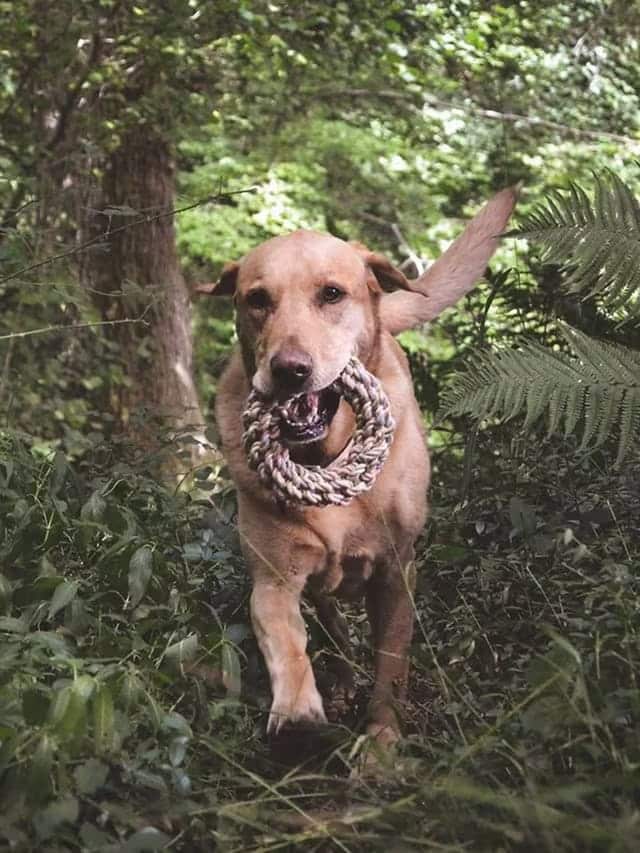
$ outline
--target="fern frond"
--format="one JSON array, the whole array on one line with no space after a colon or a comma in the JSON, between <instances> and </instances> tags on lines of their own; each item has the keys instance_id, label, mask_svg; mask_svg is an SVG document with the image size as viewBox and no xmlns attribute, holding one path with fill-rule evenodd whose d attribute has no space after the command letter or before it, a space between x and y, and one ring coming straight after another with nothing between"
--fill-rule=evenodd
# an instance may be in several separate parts
<instances>
[{"instance_id":1,"label":"fern frond","mask_svg":"<svg viewBox=\"0 0 640 853\"><path fill-rule=\"evenodd\" d=\"M614 173L607 171L602 175L595 175L596 185L593 201L579 185L571 183L568 194L555 191L526 217L518 229L510 233L516 236L522 236L542 244L546 261L559 265L570 273L566 283L571 292L584 294L586 299L598 295L612 312L623 306L632 314L640 314L640 204L630 188Z\"/></svg>"},{"instance_id":2,"label":"fern frond","mask_svg":"<svg viewBox=\"0 0 640 853\"><path fill-rule=\"evenodd\" d=\"M444 396L443 409L445 415L470 415L478 420L493 418L503 421L525 414L523 428L528 429L546 412L549 434L562 429L566 436L582 430L581 450L599 446L618 430L618 464L637 441L640 428L640 353L620 346L593 340L574 329L563 326L562 331L575 355L570 355L548 349L535 342L527 342L516 350L501 350L476 356L476 362L462 374Z\"/></svg>"}]
</instances>

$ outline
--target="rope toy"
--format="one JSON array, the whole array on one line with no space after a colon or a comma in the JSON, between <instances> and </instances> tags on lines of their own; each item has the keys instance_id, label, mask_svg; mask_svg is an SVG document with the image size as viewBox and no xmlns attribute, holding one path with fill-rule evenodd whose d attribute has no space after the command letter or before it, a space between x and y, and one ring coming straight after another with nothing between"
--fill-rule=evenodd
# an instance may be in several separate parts
<instances>
[{"instance_id":1,"label":"rope toy","mask_svg":"<svg viewBox=\"0 0 640 853\"><path fill-rule=\"evenodd\" d=\"M330 387L347 401L354 411L356 426L348 451L344 456L325 468L318 466L304 466L291 461L289 450L280 439L282 405L264 398L252 389L243 416L244 435L243 442L250 468L256 471L262 484L274 493L276 499L285 503L311 506L346 505L357 495L370 489L388 456L395 426L391 413L389 401L378 379L368 372L357 358L352 357L340 375Z\"/></svg>"}]
</instances>

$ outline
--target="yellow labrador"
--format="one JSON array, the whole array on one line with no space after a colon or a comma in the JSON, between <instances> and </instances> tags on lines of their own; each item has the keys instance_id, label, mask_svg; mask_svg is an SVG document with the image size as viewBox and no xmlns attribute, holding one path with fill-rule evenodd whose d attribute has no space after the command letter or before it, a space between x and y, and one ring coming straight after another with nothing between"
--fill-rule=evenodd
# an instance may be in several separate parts
<instances>
[{"instance_id":1,"label":"yellow labrador","mask_svg":"<svg viewBox=\"0 0 640 853\"><path fill-rule=\"evenodd\" d=\"M405 698L408 673L408 653L413 631L414 543L426 520L430 467L422 425L405 356L393 335L431 320L466 293L482 275L515 204L516 192L509 188L497 194L467 226L463 233L420 279L409 281L382 256L329 235L303 230L267 241L224 269L219 282L199 289L235 298L239 344L220 383L216 411L223 451L237 487L241 543L252 577L251 620L270 675L273 699L267 729L275 733L287 722L322 723L327 718L306 650L307 638L299 602L305 587L312 593L320 619L338 651L337 685L333 700L343 705L353 694L346 625L335 604L336 596L365 597L375 652L375 684L369 708L368 733L386 745L399 737L398 709ZM353 430L353 415L347 404L328 389L354 353L380 381L390 401L396 428L389 456L372 489L343 507L281 509L248 467L242 444L242 413L252 386L267 396L297 397L282 428L294 461L326 465L343 451Z\"/></svg>"}]
</instances>

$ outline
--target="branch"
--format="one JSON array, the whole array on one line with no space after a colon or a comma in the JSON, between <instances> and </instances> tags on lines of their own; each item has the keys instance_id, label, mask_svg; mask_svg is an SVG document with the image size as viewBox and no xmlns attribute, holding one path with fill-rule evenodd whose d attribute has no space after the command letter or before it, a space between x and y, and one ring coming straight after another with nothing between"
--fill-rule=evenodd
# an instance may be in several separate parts
<instances>
[{"instance_id":1,"label":"branch","mask_svg":"<svg viewBox=\"0 0 640 853\"><path fill-rule=\"evenodd\" d=\"M418 278L425 272L425 264L421 257L412 249L400 230L399 226L395 223L391 223L391 228L395 236L398 241L399 247L407 256L405 263L408 261L414 265Z\"/></svg>"},{"instance_id":2,"label":"branch","mask_svg":"<svg viewBox=\"0 0 640 853\"><path fill-rule=\"evenodd\" d=\"M492 120L511 123L522 122L531 126L537 126L588 139L606 139L640 148L640 140L624 135L605 131L574 127L536 116L531 116L508 111L504 112L478 107L472 104L462 106L455 105L435 97L427 96L425 102L454 112L469 113Z\"/></svg>"},{"instance_id":3,"label":"branch","mask_svg":"<svg viewBox=\"0 0 640 853\"><path fill-rule=\"evenodd\" d=\"M607 131L575 127L543 118L509 111L504 112L480 107L473 104L456 104L437 97L422 93L424 103L443 110L465 114L471 114L494 121L510 123L523 123L587 139L607 139L640 149L640 139ZM417 110L415 97L408 93L386 89L371 90L363 88L336 90L318 89L308 93L327 98L339 98L343 97L379 99L405 102Z\"/></svg>"},{"instance_id":4,"label":"branch","mask_svg":"<svg viewBox=\"0 0 640 853\"><path fill-rule=\"evenodd\" d=\"M398 247L406 256L405 260L398 266L403 272L405 267L412 263L415 268L417 276L421 276L425 271L428 260L421 258L411 247L401 231L397 223L388 221L371 213L365 211L359 214L360 218L373 222L390 230L393 234L398 243Z\"/></svg>"},{"instance_id":5,"label":"branch","mask_svg":"<svg viewBox=\"0 0 640 853\"><path fill-rule=\"evenodd\" d=\"M64 325L54 325L18 332L14 332L4 335L0 335L0 341L10 340L11 342L17 339L35 336L51 332L60 331L76 331L81 329L128 324L144 323L145 316L150 308L149 304L139 317L104 321L89 322Z\"/></svg>"},{"instance_id":6,"label":"branch","mask_svg":"<svg viewBox=\"0 0 640 853\"><path fill-rule=\"evenodd\" d=\"M54 133L46 146L46 150L53 151L63 139L72 113L76 106L81 93L82 87L92 71L99 65L102 43L102 39L99 32L95 32L92 38L92 44L91 51L84 68L69 91L59 114Z\"/></svg>"},{"instance_id":7,"label":"branch","mask_svg":"<svg viewBox=\"0 0 640 853\"><path fill-rule=\"evenodd\" d=\"M179 208L163 211L154 215L145 215L136 220L128 222L121 226L112 230L108 228L104 231L73 248L50 256L21 269L0 279L0 285L40 268L83 252L104 239L108 239L115 235L128 229L142 225L147 225L162 219L171 217L203 205L220 203L232 196L255 191L258 187L254 185L244 189L217 194L197 201Z\"/></svg>"}]
</instances>

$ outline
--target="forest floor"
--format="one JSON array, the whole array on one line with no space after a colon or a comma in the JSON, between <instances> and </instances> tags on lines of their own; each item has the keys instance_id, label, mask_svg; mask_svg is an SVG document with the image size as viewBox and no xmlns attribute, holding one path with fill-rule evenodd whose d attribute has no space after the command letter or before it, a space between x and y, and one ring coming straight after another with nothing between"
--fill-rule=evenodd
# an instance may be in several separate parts
<instances>
[{"instance_id":1,"label":"forest floor","mask_svg":"<svg viewBox=\"0 0 640 853\"><path fill-rule=\"evenodd\" d=\"M208 501L202 492L170 494L155 482L146 459L122 447L104 446L81 460L43 460L14 438L0 452L1 563L0 670L0 758L2 810L0 850L339 850L636 851L640 845L640 689L640 495L638 462L614 472L600 453L579 459L561 442L502 443L480 435L466 501L460 502L461 460L443 451L436 455L430 521L419 546L415 633L405 739L395 757L379 756L375 772L361 772L369 745L360 732L372 674L364 613L354 606L349 615L356 656L358 692L350 717L318 733L299 731L269 742L264 734L270 691L247 619L248 583L237 548L231 492L225 488ZM322 683L323 657L318 626L309 609L310 648Z\"/></svg>"}]
</instances>

